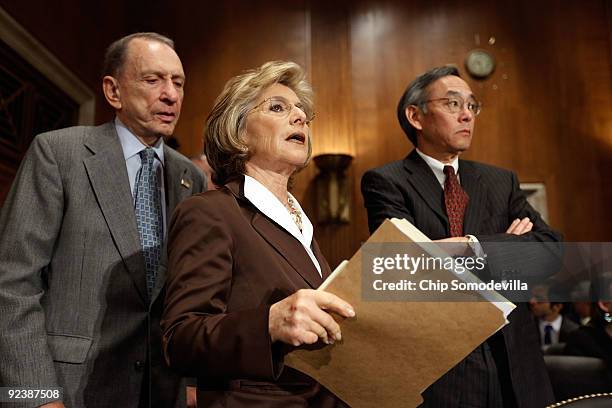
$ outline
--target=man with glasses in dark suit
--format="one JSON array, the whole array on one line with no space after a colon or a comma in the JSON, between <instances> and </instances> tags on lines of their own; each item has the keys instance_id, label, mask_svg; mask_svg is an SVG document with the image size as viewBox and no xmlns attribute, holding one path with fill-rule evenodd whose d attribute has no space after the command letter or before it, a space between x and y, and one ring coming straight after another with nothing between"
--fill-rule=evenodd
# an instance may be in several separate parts
<instances>
[{"instance_id":1,"label":"man with glasses in dark suit","mask_svg":"<svg viewBox=\"0 0 612 408\"><path fill-rule=\"evenodd\" d=\"M415 148L406 158L366 172L362 180L362 191L368 214L369 229L372 233L386 218L405 218L432 239L465 244L467 249L478 251L486 250L485 242L555 242L560 240L560 235L551 230L536 211L528 203L520 190L517 176L510 171L479 163L459 159L460 154L470 147L476 118L482 108L469 86L460 76L456 67L446 66L430 70L419 76L409 85L399 101L397 113L400 124ZM552 391L526 304L519 304L509 317L510 323L474 351L424 392L424 407L542 407L553 402Z\"/></svg>"}]
</instances>

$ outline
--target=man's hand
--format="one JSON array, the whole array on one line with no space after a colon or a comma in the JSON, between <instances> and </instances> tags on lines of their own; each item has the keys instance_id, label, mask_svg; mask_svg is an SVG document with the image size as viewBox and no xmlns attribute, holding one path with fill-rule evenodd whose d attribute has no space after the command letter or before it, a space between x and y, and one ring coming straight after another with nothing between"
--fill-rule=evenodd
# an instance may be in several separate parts
<instances>
[{"instance_id":1,"label":"man's hand","mask_svg":"<svg viewBox=\"0 0 612 408\"><path fill-rule=\"evenodd\" d=\"M517 235L521 235L529 232L533 229L533 224L527 216L521 220L517 218L512 223L507 230L506 233L511 234Z\"/></svg>"},{"instance_id":2,"label":"man's hand","mask_svg":"<svg viewBox=\"0 0 612 408\"><path fill-rule=\"evenodd\" d=\"M65 408L64 404L60 401L53 401L55 402L48 403L41 406L38 408Z\"/></svg>"},{"instance_id":3,"label":"man's hand","mask_svg":"<svg viewBox=\"0 0 612 408\"><path fill-rule=\"evenodd\" d=\"M197 408L197 388L193 386L187 386L186 389L186 404L187 408Z\"/></svg>"},{"instance_id":4,"label":"man's hand","mask_svg":"<svg viewBox=\"0 0 612 408\"><path fill-rule=\"evenodd\" d=\"M515 219L505 232L508 234L521 235L529 232L533 229L533 224L528 217L521 219ZM468 237L452 237L436 240L433 242L450 243L468 243Z\"/></svg>"},{"instance_id":5,"label":"man's hand","mask_svg":"<svg viewBox=\"0 0 612 408\"><path fill-rule=\"evenodd\" d=\"M273 343L279 341L296 346L316 343L320 338L325 344L330 344L341 339L340 327L328 312L333 312L345 317L355 317L355 312L351 305L331 293L309 289L301 289L292 295L272 305L269 314L269 332Z\"/></svg>"}]
</instances>

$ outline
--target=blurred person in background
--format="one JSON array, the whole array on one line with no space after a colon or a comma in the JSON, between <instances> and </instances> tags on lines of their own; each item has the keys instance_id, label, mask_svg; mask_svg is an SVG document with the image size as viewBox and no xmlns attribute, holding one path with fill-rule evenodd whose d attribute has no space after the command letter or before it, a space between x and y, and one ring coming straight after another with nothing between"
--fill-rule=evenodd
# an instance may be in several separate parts
<instances>
[{"instance_id":1,"label":"blurred person in background","mask_svg":"<svg viewBox=\"0 0 612 408\"><path fill-rule=\"evenodd\" d=\"M582 326L571 334L568 338L564 354L571 355L584 356L601 358L606 364L612 380L612 272L606 272L595 278L591 285L591 297L592 301L591 310L591 319L588 325ZM612 389L612 381L610 385Z\"/></svg>"},{"instance_id":2,"label":"blurred person in background","mask_svg":"<svg viewBox=\"0 0 612 408\"><path fill-rule=\"evenodd\" d=\"M576 323L565 317L562 313L564 307L564 303L555 301L556 296L549 296L550 291L554 291L554 286L541 285L533 288L533 297L530 302L530 308L534 316L535 322L537 328L541 346L544 351L554 345L566 343L568 335L579 327Z\"/></svg>"}]
</instances>

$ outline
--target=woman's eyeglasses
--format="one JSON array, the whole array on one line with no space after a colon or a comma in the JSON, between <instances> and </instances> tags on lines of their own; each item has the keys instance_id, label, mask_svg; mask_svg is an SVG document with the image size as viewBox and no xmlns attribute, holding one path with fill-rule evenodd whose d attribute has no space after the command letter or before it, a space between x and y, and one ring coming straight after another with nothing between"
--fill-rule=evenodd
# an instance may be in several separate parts
<instances>
[{"instance_id":1,"label":"woman's eyeglasses","mask_svg":"<svg viewBox=\"0 0 612 408\"><path fill-rule=\"evenodd\" d=\"M310 124L314 118L314 113L307 112L301 103L293 104L281 97L271 97L266 99L251 109L249 112L255 111L257 110L267 114L283 118L288 117L293 108L295 107L302 111L306 116L305 123Z\"/></svg>"}]
</instances>

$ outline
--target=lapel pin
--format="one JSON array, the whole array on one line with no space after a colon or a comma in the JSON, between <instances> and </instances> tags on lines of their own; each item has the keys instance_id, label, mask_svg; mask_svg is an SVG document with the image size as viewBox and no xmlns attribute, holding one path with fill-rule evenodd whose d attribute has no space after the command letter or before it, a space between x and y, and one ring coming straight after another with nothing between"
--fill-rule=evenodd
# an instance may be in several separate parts
<instances>
[{"instance_id":1,"label":"lapel pin","mask_svg":"<svg viewBox=\"0 0 612 408\"><path fill-rule=\"evenodd\" d=\"M185 187L186 188L191 188L191 183L190 181L185 179L181 179L181 185Z\"/></svg>"}]
</instances>

